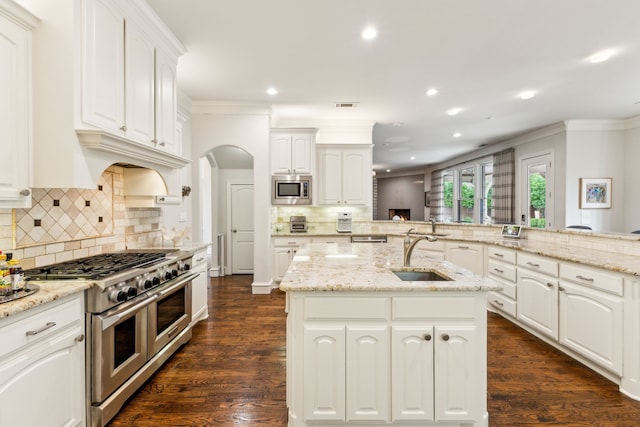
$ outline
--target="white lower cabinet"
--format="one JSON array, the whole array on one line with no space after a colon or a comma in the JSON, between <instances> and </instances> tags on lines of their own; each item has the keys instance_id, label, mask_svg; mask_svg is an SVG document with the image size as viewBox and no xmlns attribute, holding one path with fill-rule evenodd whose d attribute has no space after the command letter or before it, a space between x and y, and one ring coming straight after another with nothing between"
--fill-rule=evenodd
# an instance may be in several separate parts
<instances>
[{"instance_id":1,"label":"white lower cabinet","mask_svg":"<svg viewBox=\"0 0 640 427\"><path fill-rule=\"evenodd\" d=\"M557 279L521 268L519 268L517 273L518 277L517 287L518 293L518 302L517 319L540 332L556 340L558 339L558 283Z\"/></svg>"},{"instance_id":2,"label":"white lower cabinet","mask_svg":"<svg viewBox=\"0 0 640 427\"><path fill-rule=\"evenodd\" d=\"M0 340L3 344L0 353L2 360L0 368L0 427L27 426L85 426L85 350L83 293L79 292L76 296L64 298L7 318L0 322Z\"/></svg>"},{"instance_id":3,"label":"white lower cabinet","mask_svg":"<svg viewBox=\"0 0 640 427\"><path fill-rule=\"evenodd\" d=\"M387 424L400 426L411 425L474 425L479 426L486 422L486 331L486 297L449 295L436 297L412 296L326 297L289 295L288 344L289 427L327 425L342 426ZM295 325L295 319L303 319L303 325ZM302 344L297 339L298 333L302 334Z\"/></svg>"},{"instance_id":4,"label":"white lower cabinet","mask_svg":"<svg viewBox=\"0 0 640 427\"><path fill-rule=\"evenodd\" d=\"M466 269L470 270L479 275L484 275L484 245L478 244L455 242L445 242L446 253L445 258L446 260Z\"/></svg>"},{"instance_id":5,"label":"white lower cabinet","mask_svg":"<svg viewBox=\"0 0 640 427\"><path fill-rule=\"evenodd\" d=\"M208 275L207 248L203 248L194 253L192 260L191 271L200 273L197 277L192 280L192 324L193 324L208 317Z\"/></svg>"},{"instance_id":6,"label":"white lower cabinet","mask_svg":"<svg viewBox=\"0 0 640 427\"><path fill-rule=\"evenodd\" d=\"M310 243L311 239L306 237L278 237L272 239L272 280L279 282L282 280L287 271L292 260L300 246Z\"/></svg>"}]
</instances>

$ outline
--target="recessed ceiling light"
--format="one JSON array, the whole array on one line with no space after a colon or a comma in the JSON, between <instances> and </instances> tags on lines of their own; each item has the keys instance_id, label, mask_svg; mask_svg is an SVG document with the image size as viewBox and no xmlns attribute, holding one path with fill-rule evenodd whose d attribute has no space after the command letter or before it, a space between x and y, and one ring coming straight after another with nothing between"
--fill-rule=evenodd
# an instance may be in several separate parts
<instances>
[{"instance_id":1,"label":"recessed ceiling light","mask_svg":"<svg viewBox=\"0 0 640 427\"><path fill-rule=\"evenodd\" d=\"M438 90L434 88L430 88L424 93L428 96L436 96L434 95L438 94Z\"/></svg>"},{"instance_id":2,"label":"recessed ceiling light","mask_svg":"<svg viewBox=\"0 0 640 427\"><path fill-rule=\"evenodd\" d=\"M364 40L370 40L376 38L378 33L376 29L373 27L367 27L362 31L361 36Z\"/></svg>"},{"instance_id":3,"label":"recessed ceiling light","mask_svg":"<svg viewBox=\"0 0 640 427\"><path fill-rule=\"evenodd\" d=\"M271 87L265 90L268 95L277 95L278 93L277 89Z\"/></svg>"},{"instance_id":4,"label":"recessed ceiling light","mask_svg":"<svg viewBox=\"0 0 640 427\"><path fill-rule=\"evenodd\" d=\"M599 63L604 62L610 59L614 51L610 50L602 50L591 55L588 59L591 63Z\"/></svg>"},{"instance_id":5,"label":"recessed ceiling light","mask_svg":"<svg viewBox=\"0 0 640 427\"><path fill-rule=\"evenodd\" d=\"M454 116L458 114L462 111L462 108L461 108L455 107L457 108L452 108L447 111L447 114L451 116Z\"/></svg>"},{"instance_id":6,"label":"recessed ceiling light","mask_svg":"<svg viewBox=\"0 0 640 427\"><path fill-rule=\"evenodd\" d=\"M453 136L452 134L453 138L458 138L462 136L462 134L458 132L454 133Z\"/></svg>"},{"instance_id":7,"label":"recessed ceiling light","mask_svg":"<svg viewBox=\"0 0 640 427\"><path fill-rule=\"evenodd\" d=\"M410 159L411 160L415 160L415 156L411 156Z\"/></svg>"},{"instance_id":8,"label":"recessed ceiling light","mask_svg":"<svg viewBox=\"0 0 640 427\"><path fill-rule=\"evenodd\" d=\"M387 174L388 173L392 171L390 169L386 169Z\"/></svg>"},{"instance_id":9,"label":"recessed ceiling light","mask_svg":"<svg viewBox=\"0 0 640 427\"><path fill-rule=\"evenodd\" d=\"M530 91L526 91L522 92L518 95L518 98L525 100L533 98L536 94L536 92L531 90Z\"/></svg>"}]
</instances>

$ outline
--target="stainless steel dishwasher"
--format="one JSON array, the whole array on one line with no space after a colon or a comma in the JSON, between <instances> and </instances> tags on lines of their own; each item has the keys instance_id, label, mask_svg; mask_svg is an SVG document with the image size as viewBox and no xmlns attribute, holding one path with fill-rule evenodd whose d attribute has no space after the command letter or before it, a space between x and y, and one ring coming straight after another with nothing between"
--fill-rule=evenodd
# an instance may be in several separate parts
<instances>
[{"instance_id":1,"label":"stainless steel dishwasher","mask_svg":"<svg viewBox=\"0 0 640 427\"><path fill-rule=\"evenodd\" d=\"M351 243L387 243L387 235L363 235L361 236L351 236Z\"/></svg>"}]
</instances>

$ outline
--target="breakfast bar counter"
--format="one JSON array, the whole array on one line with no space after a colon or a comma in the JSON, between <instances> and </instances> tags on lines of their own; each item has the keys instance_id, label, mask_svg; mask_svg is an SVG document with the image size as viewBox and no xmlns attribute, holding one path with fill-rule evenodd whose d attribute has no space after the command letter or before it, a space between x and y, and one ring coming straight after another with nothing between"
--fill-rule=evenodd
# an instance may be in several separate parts
<instances>
[{"instance_id":1,"label":"breakfast bar counter","mask_svg":"<svg viewBox=\"0 0 640 427\"><path fill-rule=\"evenodd\" d=\"M499 289L499 284L445 261L433 261L416 252L409 268L404 266L402 244L339 244L309 244L297 252L280 286L287 294L287 403L289 410L289 427L346 426L350 425L431 426L488 426L486 399L486 292ZM430 279L413 281L410 273L429 274ZM410 278L400 279L407 271Z\"/></svg>"}]
</instances>

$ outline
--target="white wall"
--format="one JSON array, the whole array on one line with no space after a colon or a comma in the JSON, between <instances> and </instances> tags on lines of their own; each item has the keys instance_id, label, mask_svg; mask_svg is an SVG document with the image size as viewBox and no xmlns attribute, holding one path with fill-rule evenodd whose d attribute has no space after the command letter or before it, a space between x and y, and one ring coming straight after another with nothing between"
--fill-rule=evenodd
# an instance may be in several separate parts
<instances>
[{"instance_id":1,"label":"white wall","mask_svg":"<svg viewBox=\"0 0 640 427\"><path fill-rule=\"evenodd\" d=\"M567 225L574 224L590 225L594 231L627 232L624 222L625 204L624 190L625 174L625 135L623 130L567 130L566 197L566 217ZM580 209L579 200L580 178L612 178L612 209Z\"/></svg>"},{"instance_id":2,"label":"white wall","mask_svg":"<svg viewBox=\"0 0 640 427\"><path fill-rule=\"evenodd\" d=\"M271 284L271 258L263 255L270 252L269 242L270 230L270 183L269 160L269 111L259 109L231 110L230 108L213 104L194 104L191 117L192 158L199 169L208 163L197 161L214 148L223 145L239 146L254 157L254 185L255 195L254 206L255 210L254 223L255 227L254 262L254 292L259 288L269 288ZM211 221L211 218L203 218L199 201L194 203L194 235L202 235L203 221ZM202 238L213 242L219 231L219 224L214 223L211 229L211 235ZM194 182L194 191L200 195L202 185L210 186L212 182ZM219 195L215 194L211 201L215 205L221 200ZM199 170L197 176L201 175Z\"/></svg>"},{"instance_id":3,"label":"white wall","mask_svg":"<svg viewBox=\"0 0 640 427\"><path fill-rule=\"evenodd\" d=\"M621 198L624 200L624 230L628 232L636 230L640 230L640 191L637 189L640 184L640 168L638 162L640 158L640 118L629 122L629 128L625 133L624 168L624 174L625 192L618 195L613 202L616 203L616 199ZM618 186L614 180L614 186Z\"/></svg>"}]
</instances>

